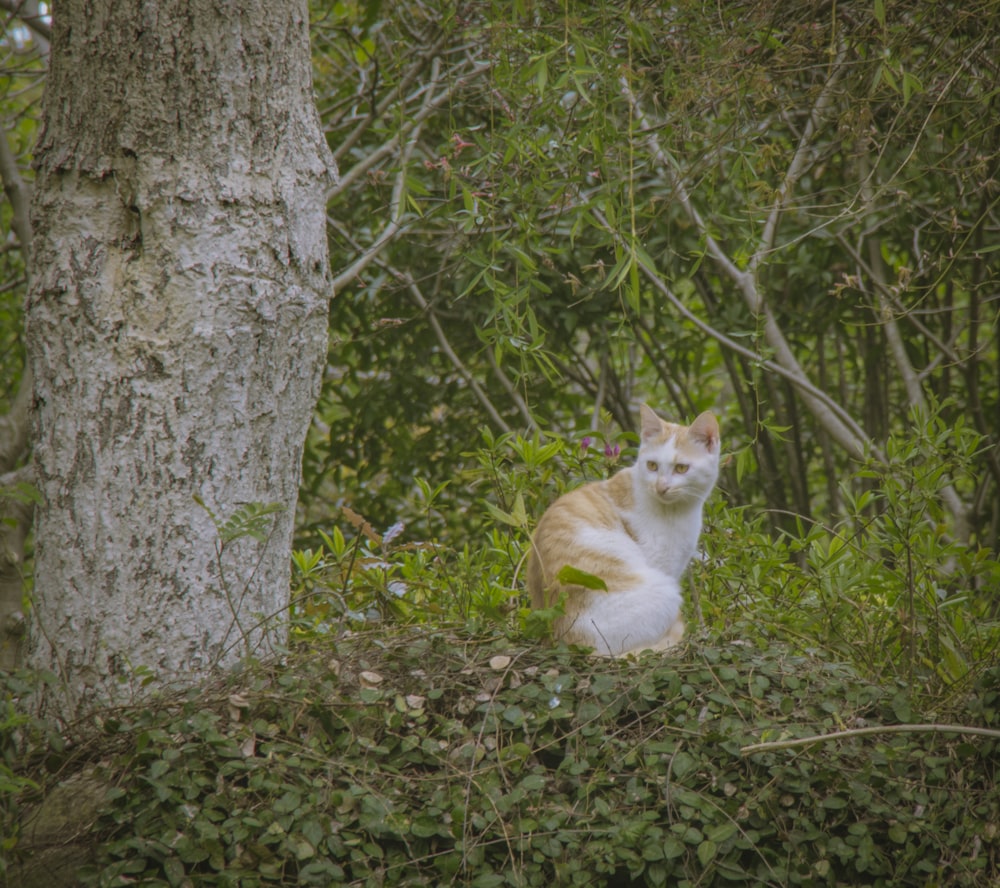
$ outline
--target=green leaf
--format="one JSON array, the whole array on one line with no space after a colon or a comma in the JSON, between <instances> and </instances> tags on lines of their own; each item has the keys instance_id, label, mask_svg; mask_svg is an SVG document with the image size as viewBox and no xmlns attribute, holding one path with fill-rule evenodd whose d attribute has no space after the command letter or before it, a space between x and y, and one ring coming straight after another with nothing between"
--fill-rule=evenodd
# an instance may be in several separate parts
<instances>
[{"instance_id":1,"label":"green leaf","mask_svg":"<svg viewBox=\"0 0 1000 888\"><path fill-rule=\"evenodd\" d=\"M588 589L600 591L608 591L608 587L604 580L599 577L569 565L564 565L555 576L560 583L567 585L574 585L581 586Z\"/></svg>"},{"instance_id":2,"label":"green leaf","mask_svg":"<svg viewBox=\"0 0 1000 888\"><path fill-rule=\"evenodd\" d=\"M718 849L716 843L710 840L705 840L697 847L697 857L702 866L707 866L713 860L717 853Z\"/></svg>"},{"instance_id":3,"label":"green leaf","mask_svg":"<svg viewBox=\"0 0 1000 888\"><path fill-rule=\"evenodd\" d=\"M489 502L483 502L487 510L494 519L510 526L520 528L525 526L526 517L522 511L521 517L505 512ZM522 509L523 511L523 501L522 503Z\"/></svg>"},{"instance_id":4,"label":"green leaf","mask_svg":"<svg viewBox=\"0 0 1000 888\"><path fill-rule=\"evenodd\" d=\"M375 50L375 42L371 37L366 37L356 43L354 50L354 55L356 62L360 65L364 65L373 58Z\"/></svg>"}]
</instances>

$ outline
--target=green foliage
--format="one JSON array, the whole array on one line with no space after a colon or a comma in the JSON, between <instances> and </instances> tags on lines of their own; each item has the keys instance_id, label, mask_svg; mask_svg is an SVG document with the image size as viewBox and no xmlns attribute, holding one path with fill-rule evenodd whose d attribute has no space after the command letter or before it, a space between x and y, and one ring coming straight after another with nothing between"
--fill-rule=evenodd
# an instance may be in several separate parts
<instances>
[{"instance_id":1,"label":"green foliage","mask_svg":"<svg viewBox=\"0 0 1000 888\"><path fill-rule=\"evenodd\" d=\"M0 82L0 119L3 125L3 135L15 170L22 180L31 181L30 159L38 128L38 112L44 63L37 45L24 28L8 30L10 23L10 19L5 24L5 39L0 42L0 62L4 75ZM21 231L15 231L13 203L0 199L0 232L4 232L4 243L0 253L0 412L6 412L6 406L15 395L23 370L24 356L22 335L23 309L27 281L24 256L19 241ZM13 189L17 183L8 180L5 172L4 189Z\"/></svg>"},{"instance_id":2,"label":"green foliage","mask_svg":"<svg viewBox=\"0 0 1000 888\"><path fill-rule=\"evenodd\" d=\"M41 719L25 713L20 704L44 684L55 682L54 676L34 675L0 672L0 879L8 879L10 866L17 856L17 849L23 825L21 814L26 800L34 797L45 778L26 766L24 748L42 746L57 755L64 751L65 744L61 735Z\"/></svg>"},{"instance_id":3,"label":"green foliage","mask_svg":"<svg viewBox=\"0 0 1000 888\"><path fill-rule=\"evenodd\" d=\"M104 736L77 754L105 763L115 787L101 826L102 856L86 874L89 884L531 884L993 885L998 877L996 741L912 733L741 756L747 742L919 719L1000 725L998 357L995 257L997 4L751 2L733 16L705 15L705 5L403 2L313 4L318 107L343 177L331 196L329 233L338 292L330 313L330 363L306 449L291 611L293 642L316 652L241 675L232 687L106 718ZM521 591L524 554L537 517L558 493L627 464L638 400L681 420L709 407L720 413L727 460L686 585L692 645L677 658L598 663L541 644L560 608L530 612ZM15 825L35 782L77 763L52 741L37 768L18 770L27 729L10 710L2 719L2 849L9 861L26 852ZM863 465L831 438L794 385L773 370L768 325L779 327L803 372L874 444ZM11 394L20 375L24 258L12 248L0 253L0 375ZM4 94L7 130L24 172L34 133L36 57ZM267 537L271 507L256 504L216 522L221 544ZM768 311L749 306L718 253L755 282ZM684 184L701 225L686 208L676 182Z\"/></svg>"},{"instance_id":4,"label":"green foliage","mask_svg":"<svg viewBox=\"0 0 1000 888\"><path fill-rule=\"evenodd\" d=\"M317 528L308 546L295 551L292 598L295 629L299 634L324 633L374 622L464 622L476 628L518 626L534 637L545 634L546 619L522 606L518 591L523 579L523 565L534 521L552 498L573 484L605 477L620 466L622 449L635 440L634 434L605 438L591 433L566 437L510 434L497 436L483 429L481 447L469 455L470 463L458 482L478 495L473 507L458 517L443 505L447 491L418 480L407 514L416 518L412 525L398 520L382 534L350 507L342 507L338 523L329 531ZM459 519L462 526L462 543L452 539ZM425 539L416 537L413 528L429 532Z\"/></svg>"},{"instance_id":5,"label":"green foliage","mask_svg":"<svg viewBox=\"0 0 1000 888\"><path fill-rule=\"evenodd\" d=\"M755 0L730 17L706 16L702 2L654 5L477 4L457 12L451 3L405 2L381 9L375 28L357 3L316 10L317 80L323 116L348 183L331 200L333 263L338 272L375 251L361 275L343 279L331 313L330 373L306 456L303 525L322 526L328 503L346 504L379 525L421 519L408 513L417 477L434 486L460 475L485 423L497 434L534 429L570 434L603 411L627 431L639 399L681 419L714 405L735 454L729 493L734 504L764 508L772 531L795 531L797 521L831 524L865 485L854 481L856 463L824 428L797 389L764 362L776 356L767 325L780 329L802 372L877 444L909 433L909 407L937 400L949 425L965 421L987 440L964 504L997 502L997 350L989 232L995 209L997 144L988 113L999 95L991 72L1000 8L991 0L953 10L940 4L795 3ZM996 509L972 508L967 522L983 546L995 549L1000 530ZM752 277L768 312L749 306L719 255ZM472 535L460 516L471 510L475 495L451 485L452 533ZM700 226L678 192L675 176L685 185ZM357 43L373 39L375 52L358 59ZM391 222L402 236L380 242ZM395 137L409 148L382 150Z\"/></svg>"},{"instance_id":6,"label":"green foliage","mask_svg":"<svg viewBox=\"0 0 1000 888\"><path fill-rule=\"evenodd\" d=\"M1000 626L993 591L1000 582L1000 564L988 549L960 543L949 533L942 503L946 486L966 487L972 482L982 440L962 423L950 428L936 415L914 419L911 435L887 442L888 461L873 460L859 474L868 486L855 497L844 483L845 513L830 526L803 522L776 540L768 531L762 516L747 509L733 509L716 500L710 509L703 541L707 554L705 562L692 564L692 584L701 617L715 631L724 626L737 627L749 637L796 639L801 649L848 661L871 679L894 678L904 681L914 695L946 694L1000 658Z\"/></svg>"},{"instance_id":7,"label":"green foliage","mask_svg":"<svg viewBox=\"0 0 1000 888\"><path fill-rule=\"evenodd\" d=\"M225 546L238 540L249 537L259 542L266 542L272 527L272 516L284 510L282 503L248 503L236 509L227 517L220 517L211 510L200 496L195 495L195 502L205 510L215 524L221 546Z\"/></svg>"},{"instance_id":8,"label":"green foliage","mask_svg":"<svg viewBox=\"0 0 1000 888\"><path fill-rule=\"evenodd\" d=\"M219 687L104 718L103 733L75 751L71 762L98 761L111 790L95 831L97 857L78 877L84 885L511 885L915 885L988 886L1000 875L1000 791L997 780L997 738L916 732L847 738L796 749L742 753L747 744L898 722L894 683L868 684L842 665L741 643L689 647L673 658L646 655L635 662L592 661L575 651L522 645L504 636L471 636L440 629L361 633L302 651L283 666L255 667ZM972 725L1000 727L1000 674L993 671L949 715Z\"/></svg>"},{"instance_id":9,"label":"green foliage","mask_svg":"<svg viewBox=\"0 0 1000 888\"><path fill-rule=\"evenodd\" d=\"M1000 564L988 548L961 543L949 533L942 504L945 487L966 488L973 484L982 441L965 425L950 426L937 414L915 418L910 435L888 441L886 460L872 459L859 474L866 487L854 496L855 480L843 482L844 512L828 525L804 521L775 537L761 511L734 505L725 486L710 499L702 541L705 556L691 563L686 581L688 624L712 637L734 633L764 645L779 640L803 652L850 664L869 680L904 681L914 699L930 701L961 691L980 673L1000 662L1000 617L992 591L1000 586ZM345 529L319 533L323 546L298 552L294 596L300 634L336 632L366 624L459 621L479 629L499 628L544 638L556 613L534 613L523 595L523 565L535 520L563 490L608 475L633 458L634 435L595 443L595 436L494 436L487 432L460 482L480 496L475 509L460 516L472 538L459 548L446 542L454 522L435 495L424 525L441 534L421 541L397 523L390 543L349 509ZM567 575L565 580L588 586L589 579Z\"/></svg>"}]
</instances>

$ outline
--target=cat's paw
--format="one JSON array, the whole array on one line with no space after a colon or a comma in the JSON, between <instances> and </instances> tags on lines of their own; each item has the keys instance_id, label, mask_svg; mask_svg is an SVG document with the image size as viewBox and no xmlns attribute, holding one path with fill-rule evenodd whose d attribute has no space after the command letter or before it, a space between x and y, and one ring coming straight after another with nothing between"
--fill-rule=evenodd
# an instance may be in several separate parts
<instances>
[{"instance_id":1,"label":"cat's paw","mask_svg":"<svg viewBox=\"0 0 1000 888\"><path fill-rule=\"evenodd\" d=\"M637 655L645 651L664 651L674 647L680 643L683 639L685 627L683 620L677 619L667 632L657 641L652 644L635 647L622 652L616 656L620 658Z\"/></svg>"}]
</instances>

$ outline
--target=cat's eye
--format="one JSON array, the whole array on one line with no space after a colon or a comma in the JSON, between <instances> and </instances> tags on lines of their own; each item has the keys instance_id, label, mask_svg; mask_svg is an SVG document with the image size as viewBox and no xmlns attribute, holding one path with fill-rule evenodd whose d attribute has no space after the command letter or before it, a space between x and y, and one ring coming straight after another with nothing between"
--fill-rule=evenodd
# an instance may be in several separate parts
<instances>
[{"instance_id":1,"label":"cat's eye","mask_svg":"<svg viewBox=\"0 0 1000 888\"><path fill-rule=\"evenodd\" d=\"M674 473L680 475L686 474L689 469L689 464L681 464L679 463L674 465Z\"/></svg>"},{"instance_id":2,"label":"cat's eye","mask_svg":"<svg viewBox=\"0 0 1000 888\"><path fill-rule=\"evenodd\" d=\"M656 461L650 460L646 462L647 469L652 472L657 472L659 468L659 464Z\"/></svg>"}]
</instances>

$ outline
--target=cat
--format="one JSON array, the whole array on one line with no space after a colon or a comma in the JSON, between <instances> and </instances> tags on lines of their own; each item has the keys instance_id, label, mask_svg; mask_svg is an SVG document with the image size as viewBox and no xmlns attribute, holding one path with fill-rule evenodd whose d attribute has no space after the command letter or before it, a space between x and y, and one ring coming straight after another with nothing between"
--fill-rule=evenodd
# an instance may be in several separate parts
<instances>
[{"instance_id":1,"label":"cat","mask_svg":"<svg viewBox=\"0 0 1000 888\"><path fill-rule=\"evenodd\" d=\"M648 649L663 650L682 640L680 577L694 554L701 530L703 505L716 483L719 466L720 440L718 423L713 413L702 413L687 427L664 421L644 403L641 407L641 436L637 462L604 481L593 482L562 495L543 514L533 536L526 577L533 608L553 607L565 592L565 611L552 624L556 638L590 648L602 656L622 656ZM559 581L558 576L566 566L603 580L607 591ZM586 577L587 586L598 584Z\"/></svg>"}]
</instances>

